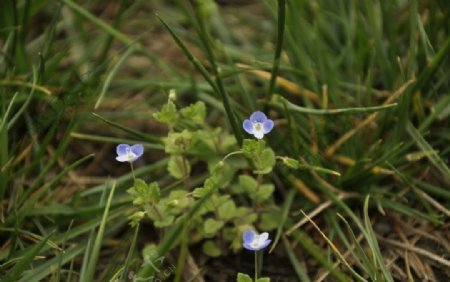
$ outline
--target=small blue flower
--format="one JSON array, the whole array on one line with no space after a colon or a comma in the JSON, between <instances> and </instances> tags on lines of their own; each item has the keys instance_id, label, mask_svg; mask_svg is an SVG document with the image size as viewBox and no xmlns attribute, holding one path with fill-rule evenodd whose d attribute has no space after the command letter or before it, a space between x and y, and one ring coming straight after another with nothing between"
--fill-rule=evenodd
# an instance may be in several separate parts
<instances>
[{"instance_id":1,"label":"small blue flower","mask_svg":"<svg viewBox=\"0 0 450 282\"><path fill-rule=\"evenodd\" d=\"M254 231L252 230L248 230L243 233L243 247L248 250L257 251L266 248L271 242L272 241L268 239L269 235L267 232L265 232L259 235Z\"/></svg>"},{"instance_id":2,"label":"small blue flower","mask_svg":"<svg viewBox=\"0 0 450 282\"><path fill-rule=\"evenodd\" d=\"M137 144L132 146L125 144L119 144L116 149L117 155L116 160L120 162L130 162L130 163L134 161L143 155L144 148L142 144Z\"/></svg>"},{"instance_id":3,"label":"small blue flower","mask_svg":"<svg viewBox=\"0 0 450 282\"><path fill-rule=\"evenodd\" d=\"M274 124L272 120L267 118L265 114L259 111L256 111L251 115L249 119L244 120L243 125L244 130L248 133L253 135L258 139L262 139L264 135L270 132L274 126Z\"/></svg>"}]
</instances>

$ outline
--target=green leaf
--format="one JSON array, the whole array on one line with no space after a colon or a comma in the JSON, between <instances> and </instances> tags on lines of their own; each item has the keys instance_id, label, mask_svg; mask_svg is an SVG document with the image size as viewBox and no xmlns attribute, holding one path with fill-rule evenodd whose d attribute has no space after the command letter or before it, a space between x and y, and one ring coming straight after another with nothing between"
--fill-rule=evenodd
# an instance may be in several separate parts
<instances>
[{"instance_id":1,"label":"green leaf","mask_svg":"<svg viewBox=\"0 0 450 282\"><path fill-rule=\"evenodd\" d=\"M191 198L187 196L188 192L183 190L175 190L170 193L168 197L164 199L164 203L168 212L173 215L177 215L184 211L186 208L190 206L191 202Z\"/></svg>"},{"instance_id":2,"label":"green leaf","mask_svg":"<svg viewBox=\"0 0 450 282\"><path fill-rule=\"evenodd\" d=\"M259 155L260 155L265 147L265 141L263 140L245 139L242 146L242 150L245 156L249 158L254 159Z\"/></svg>"},{"instance_id":3,"label":"green leaf","mask_svg":"<svg viewBox=\"0 0 450 282\"><path fill-rule=\"evenodd\" d=\"M211 190L207 188L203 187L198 187L200 188L195 188L192 193L193 196L197 198L201 198L208 194Z\"/></svg>"},{"instance_id":4,"label":"green leaf","mask_svg":"<svg viewBox=\"0 0 450 282\"><path fill-rule=\"evenodd\" d=\"M206 116L206 109L205 104L201 101L199 101L194 104L191 104L191 105L180 110L181 115L186 119L191 121L197 124L203 124Z\"/></svg>"},{"instance_id":5,"label":"green leaf","mask_svg":"<svg viewBox=\"0 0 450 282\"><path fill-rule=\"evenodd\" d=\"M254 194L256 191L257 185L258 185L256 180L252 177L247 175L241 175L240 174L238 184L239 182L239 188L250 195Z\"/></svg>"},{"instance_id":6,"label":"green leaf","mask_svg":"<svg viewBox=\"0 0 450 282\"><path fill-rule=\"evenodd\" d=\"M251 194L250 197L259 202L265 201L271 197L274 191L274 185L272 184L262 184L253 196L253 198Z\"/></svg>"},{"instance_id":7,"label":"green leaf","mask_svg":"<svg viewBox=\"0 0 450 282\"><path fill-rule=\"evenodd\" d=\"M165 146L165 152L169 154L176 154L178 155L186 153L190 148L192 144L192 134L190 131L184 130L181 132L170 132L166 138L162 138Z\"/></svg>"},{"instance_id":8,"label":"green leaf","mask_svg":"<svg viewBox=\"0 0 450 282\"><path fill-rule=\"evenodd\" d=\"M241 273L238 273L236 282L253 282L252 278L249 275Z\"/></svg>"},{"instance_id":9,"label":"green leaf","mask_svg":"<svg viewBox=\"0 0 450 282\"><path fill-rule=\"evenodd\" d=\"M204 222L203 229L204 231L207 236L213 236L223 227L224 223L223 221L217 220L210 218L209 218Z\"/></svg>"},{"instance_id":10,"label":"green leaf","mask_svg":"<svg viewBox=\"0 0 450 282\"><path fill-rule=\"evenodd\" d=\"M199 188L195 188L193 192L193 196L197 198L201 198L208 194L210 192L218 188L218 184L215 179L215 177L209 177L211 178L207 178L204 183L204 186Z\"/></svg>"},{"instance_id":11,"label":"green leaf","mask_svg":"<svg viewBox=\"0 0 450 282\"><path fill-rule=\"evenodd\" d=\"M160 189L157 183L155 182L154 182L149 185L146 184L144 180L136 178L134 182L134 186L126 191L134 197L133 204L136 205L142 205L147 204L158 203L160 198Z\"/></svg>"},{"instance_id":12,"label":"green leaf","mask_svg":"<svg viewBox=\"0 0 450 282\"><path fill-rule=\"evenodd\" d=\"M207 255L211 257L218 257L221 255L221 251L219 247L216 245L214 241L210 240L207 240L202 246L203 252Z\"/></svg>"},{"instance_id":13,"label":"green leaf","mask_svg":"<svg viewBox=\"0 0 450 282\"><path fill-rule=\"evenodd\" d=\"M259 278L255 281L258 282L270 282L270 278L266 277L262 277L260 278Z\"/></svg>"},{"instance_id":14,"label":"green leaf","mask_svg":"<svg viewBox=\"0 0 450 282\"><path fill-rule=\"evenodd\" d=\"M217 143L220 139L221 129L217 128L213 130L198 130L191 132L191 139L189 148L188 152L190 156L191 155L195 156L208 163L217 161Z\"/></svg>"},{"instance_id":15,"label":"green leaf","mask_svg":"<svg viewBox=\"0 0 450 282\"><path fill-rule=\"evenodd\" d=\"M168 166L168 170L169 172L174 178L179 179L183 179L187 177L190 173L190 164L188 160L187 160L183 157L179 155L171 155L169 159Z\"/></svg>"},{"instance_id":16,"label":"green leaf","mask_svg":"<svg viewBox=\"0 0 450 282\"><path fill-rule=\"evenodd\" d=\"M274 165L276 161L274 151L270 148L266 148L266 144L265 141L261 140L245 139L242 147L242 151L246 157L253 160L256 167L255 173L260 174L266 174L271 172Z\"/></svg>"},{"instance_id":17,"label":"green leaf","mask_svg":"<svg viewBox=\"0 0 450 282\"><path fill-rule=\"evenodd\" d=\"M228 220L235 217L236 211L236 206L233 200L227 200L226 202L219 206L218 211L219 217L224 220Z\"/></svg>"},{"instance_id":18,"label":"green leaf","mask_svg":"<svg viewBox=\"0 0 450 282\"><path fill-rule=\"evenodd\" d=\"M163 218L156 220L153 221L155 227L160 228L171 226L174 222L175 218L174 216L164 216Z\"/></svg>"},{"instance_id":19,"label":"green leaf","mask_svg":"<svg viewBox=\"0 0 450 282\"><path fill-rule=\"evenodd\" d=\"M172 100L169 100L167 104L163 105L160 111L153 114L153 117L158 121L162 123L165 123L171 126L174 126L178 119L178 117L176 107Z\"/></svg>"},{"instance_id":20,"label":"green leaf","mask_svg":"<svg viewBox=\"0 0 450 282\"><path fill-rule=\"evenodd\" d=\"M262 152L256 162L257 169L254 173L261 174L266 174L271 172L276 162L275 158L275 154L271 148L267 148L262 151Z\"/></svg>"},{"instance_id":21,"label":"green leaf","mask_svg":"<svg viewBox=\"0 0 450 282\"><path fill-rule=\"evenodd\" d=\"M283 164L292 169L297 169L299 166L299 162L297 160L287 157L283 157L282 160Z\"/></svg>"},{"instance_id":22,"label":"green leaf","mask_svg":"<svg viewBox=\"0 0 450 282\"><path fill-rule=\"evenodd\" d=\"M145 215L145 213L141 211L139 211L134 213L130 216L127 218L131 221L130 224L133 227L137 226L137 225Z\"/></svg>"},{"instance_id":23,"label":"green leaf","mask_svg":"<svg viewBox=\"0 0 450 282\"><path fill-rule=\"evenodd\" d=\"M153 182L149 184L148 189L149 191L148 196L151 202L154 203L158 203L160 200L160 188L157 182Z\"/></svg>"}]
</instances>

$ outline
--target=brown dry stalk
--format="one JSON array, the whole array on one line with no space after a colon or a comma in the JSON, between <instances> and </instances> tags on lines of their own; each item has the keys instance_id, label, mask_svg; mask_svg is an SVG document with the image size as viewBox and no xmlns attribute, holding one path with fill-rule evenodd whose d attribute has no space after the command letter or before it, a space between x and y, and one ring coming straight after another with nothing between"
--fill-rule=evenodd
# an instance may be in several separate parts
<instances>
[{"instance_id":1,"label":"brown dry stalk","mask_svg":"<svg viewBox=\"0 0 450 282\"><path fill-rule=\"evenodd\" d=\"M315 204L319 204L320 203L320 199L318 195L315 193L301 180L291 175L291 176L288 177L289 180L296 189L301 193L310 201Z\"/></svg>"},{"instance_id":2,"label":"brown dry stalk","mask_svg":"<svg viewBox=\"0 0 450 282\"><path fill-rule=\"evenodd\" d=\"M333 243L321 230L309 216L301 210L301 212L314 227L319 233L331 248L333 252L337 255L342 262L348 269L352 271L354 275L358 275L349 264L339 250Z\"/></svg>"},{"instance_id":3,"label":"brown dry stalk","mask_svg":"<svg viewBox=\"0 0 450 282\"><path fill-rule=\"evenodd\" d=\"M327 278L331 271L327 270L321 276L314 281L316 282L320 282ZM343 254L344 258L347 258L355 248L356 247L356 243L353 243L350 247L350 249ZM356 239L359 245L363 238L363 234L360 234ZM341 261L339 260L333 264L333 269L337 268L340 265Z\"/></svg>"},{"instance_id":4,"label":"brown dry stalk","mask_svg":"<svg viewBox=\"0 0 450 282\"><path fill-rule=\"evenodd\" d=\"M282 77L278 76L276 80L276 84L287 91L300 96L304 96L313 101L319 104L319 96L314 92L304 88L302 88L296 84ZM271 77L271 73L266 71L254 69L253 67L245 64L239 63L235 65L239 68L244 69L253 74L261 78L269 81Z\"/></svg>"},{"instance_id":5,"label":"brown dry stalk","mask_svg":"<svg viewBox=\"0 0 450 282\"><path fill-rule=\"evenodd\" d=\"M332 145L328 147L325 151L324 155L327 157L333 156L337 149L338 149L355 134L364 127L369 124L377 118L380 112L374 112L365 119L354 128L343 135ZM402 95L409 85L415 81L413 80L409 80L394 93L384 101L383 105L391 104L390 103L395 100Z\"/></svg>"},{"instance_id":6,"label":"brown dry stalk","mask_svg":"<svg viewBox=\"0 0 450 282\"><path fill-rule=\"evenodd\" d=\"M377 239L382 242L387 244L401 248L418 254L426 257L445 266L450 267L450 261L443 258L424 249L409 245L410 244L406 244L393 240L384 238L378 235L377 234Z\"/></svg>"},{"instance_id":7,"label":"brown dry stalk","mask_svg":"<svg viewBox=\"0 0 450 282\"><path fill-rule=\"evenodd\" d=\"M313 218L315 217L334 203L333 201L329 200L325 202L316 207L313 211L311 211L308 215L309 218ZM285 235L289 236L292 232L304 225L307 221L308 223L308 218L304 217L306 218L303 218L286 232L285 231ZM342 199L346 199L357 196L357 194L353 194L347 193L346 194L342 194L338 195L338 198L342 200Z\"/></svg>"}]
</instances>

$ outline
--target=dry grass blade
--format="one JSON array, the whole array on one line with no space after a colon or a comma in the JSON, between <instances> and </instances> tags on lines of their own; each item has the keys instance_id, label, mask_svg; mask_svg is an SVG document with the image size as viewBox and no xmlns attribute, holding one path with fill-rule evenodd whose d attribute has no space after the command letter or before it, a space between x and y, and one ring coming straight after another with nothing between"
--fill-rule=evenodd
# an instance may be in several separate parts
<instances>
[{"instance_id":1,"label":"dry grass blade","mask_svg":"<svg viewBox=\"0 0 450 282\"><path fill-rule=\"evenodd\" d=\"M308 217L303 218L286 232L285 235L289 236L292 232L304 225L305 223L309 221L309 218L313 218L320 214L323 211L332 205L334 202L330 200L329 200L325 202L316 207L315 209L308 214ZM355 197L358 195L356 194L351 193L347 193L345 194L341 194L337 197L341 200L350 198Z\"/></svg>"},{"instance_id":2,"label":"dry grass blade","mask_svg":"<svg viewBox=\"0 0 450 282\"><path fill-rule=\"evenodd\" d=\"M276 84L285 90L299 96L304 96L316 103L320 103L319 96L314 92L304 88L302 88L296 84L282 77L278 76L276 82ZM261 78L269 81L271 77L271 73L266 71L261 70L257 70L252 67L248 65L242 64L237 64L237 67L244 69L253 74Z\"/></svg>"},{"instance_id":3,"label":"dry grass blade","mask_svg":"<svg viewBox=\"0 0 450 282\"><path fill-rule=\"evenodd\" d=\"M384 238L381 236L377 235L377 239L384 243L401 248L405 250L411 251L426 257L434 261L447 267L450 267L450 261L439 256L435 254L421 248L420 248L406 244L393 240Z\"/></svg>"},{"instance_id":4,"label":"dry grass blade","mask_svg":"<svg viewBox=\"0 0 450 282\"><path fill-rule=\"evenodd\" d=\"M301 212L314 227L317 230L333 251L339 258L342 262L355 276L358 280L362 281L366 281L366 279L365 279L361 276L352 268L338 249L331 241L321 230L309 216L301 210Z\"/></svg>"}]
</instances>

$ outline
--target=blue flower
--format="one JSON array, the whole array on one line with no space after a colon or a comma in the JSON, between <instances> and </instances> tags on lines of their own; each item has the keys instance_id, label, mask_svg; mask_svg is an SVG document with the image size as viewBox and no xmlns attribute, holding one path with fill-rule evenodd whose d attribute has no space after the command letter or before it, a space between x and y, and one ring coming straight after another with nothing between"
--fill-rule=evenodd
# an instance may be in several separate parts
<instances>
[{"instance_id":1,"label":"blue flower","mask_svg":"<svg viewBox=\"0 0 450 282\"><path fill-rule=\"evenodd\" d=\"M119 144L116 149L117 155L116 160L120 162L130 162L130 163L142 156L144 149L143 145L141 144L137 144L132 146L125 144Z\"/></svg>"},{"instance_id":2,"label":"blue flower","mask_svg":"<svg viewBox=\"0 0 450 282\"><path fill-rule=\"evenodd\" d=\"M243 128L247 133L252 134L258 139L262 139L265 134L269 133L272 129L274 125L273 121L272 120L267 118L265 114L259 111L256 111L251 115L249 119L244 120L243 124Z\"/></svg>"},{"instance_id":3,"label":"blue flower","mask_svg":"<svg viewBox=\"0 0 450 282\"><path fill-rule=\"evenodd\" d=\"M267 232L258 235L255 231L251 230L248 230L243 233L243 247L248 250L257 251L266 248L271 242L272 241L268 239L269 235Z\"/></svg>"}]
</instances>

